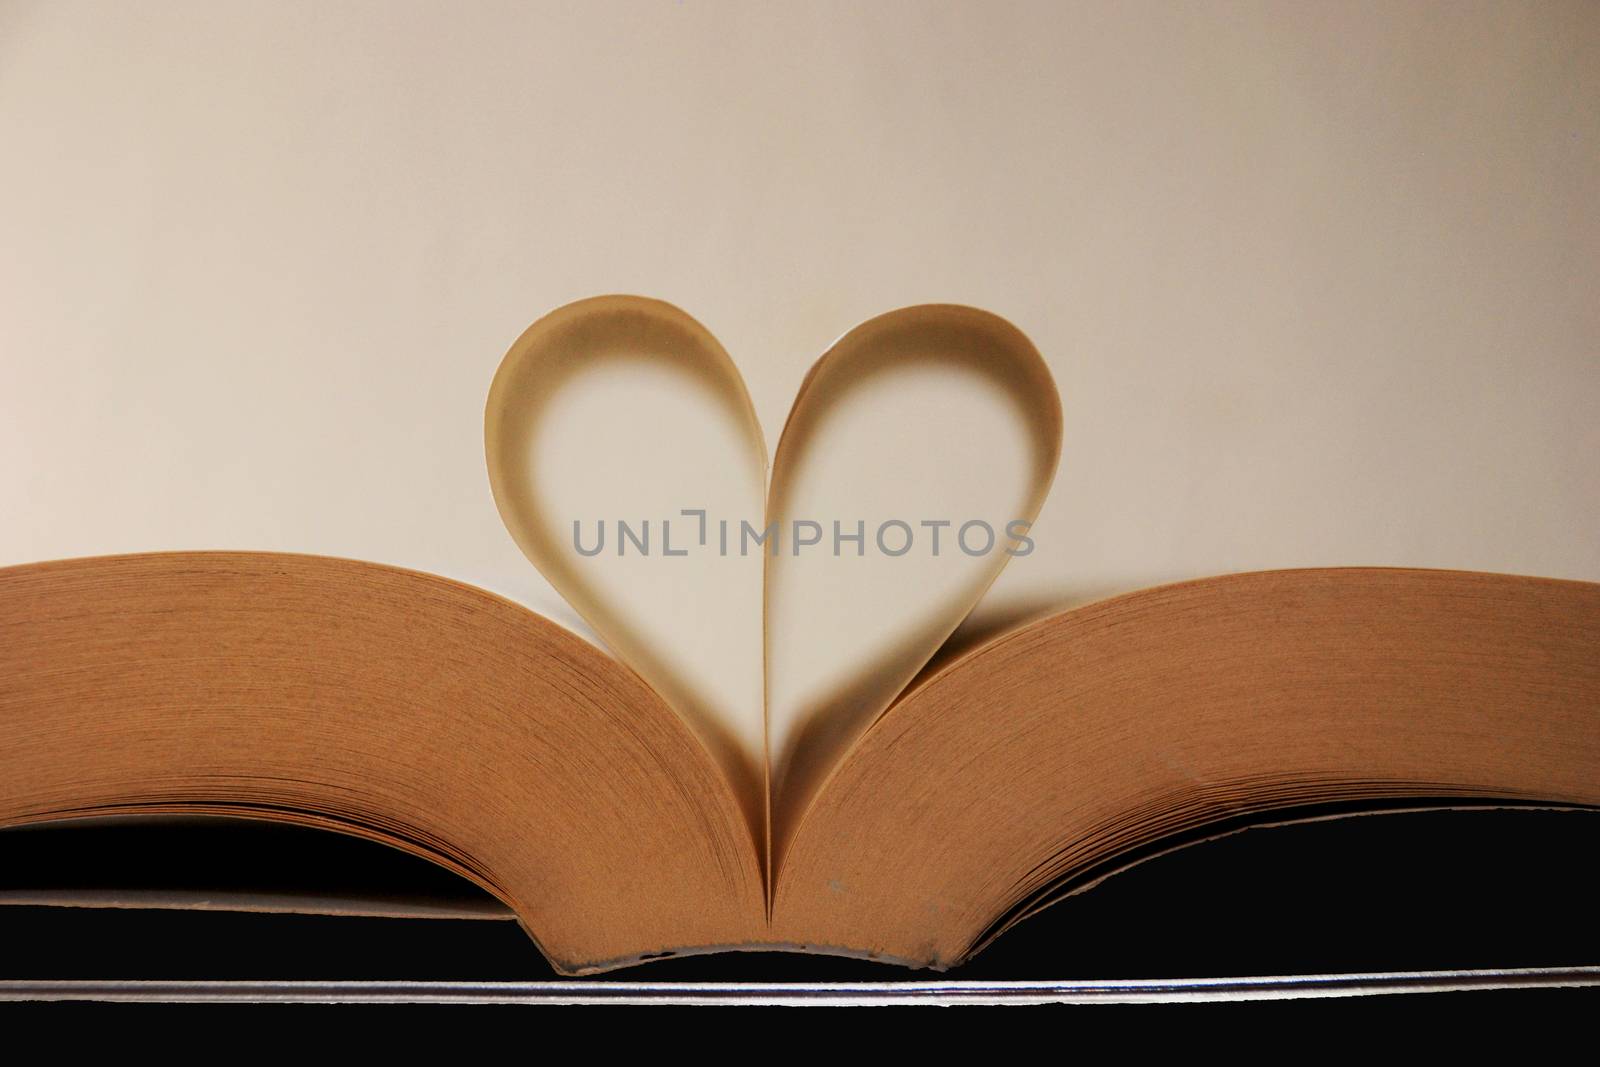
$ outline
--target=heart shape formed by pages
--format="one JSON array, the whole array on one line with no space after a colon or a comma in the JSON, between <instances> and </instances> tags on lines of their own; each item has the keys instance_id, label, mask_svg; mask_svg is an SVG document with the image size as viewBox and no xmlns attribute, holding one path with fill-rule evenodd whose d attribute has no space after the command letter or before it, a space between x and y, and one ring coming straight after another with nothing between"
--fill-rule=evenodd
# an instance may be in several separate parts
<instances>
[{"instance_id":1,"label":"heart shape formed by pages","mask_svg":"<svg viewBox=\"0 0 1600 1067\"><path fill-rule=\"evenodd\" d=\"M1016 327L985 311L954 305L926 305L889 312L849 331L812 367L789 414L767 485L767 449L741 376L715 338L689 315L663 301L607 295L567 305L537 321L514 344L495 375L486 410L485 441L491 483L502 518L522 551L611 647L700 733L742 793L753 829L779 849L827 770L902 691L1012 559L1033 549L1029 533L1053 478L1060 450L1061 410L1052 377L1035 348Z\"/></svg>"}]
</instances>

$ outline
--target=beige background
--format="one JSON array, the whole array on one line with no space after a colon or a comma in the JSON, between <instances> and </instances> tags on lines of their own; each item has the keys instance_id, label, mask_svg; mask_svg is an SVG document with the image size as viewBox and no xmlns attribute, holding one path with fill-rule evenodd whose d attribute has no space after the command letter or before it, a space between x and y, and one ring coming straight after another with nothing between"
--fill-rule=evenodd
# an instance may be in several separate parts
<instances>
[{"instance_id":1,"label":"beige background","mask_svg":"<svg viewBox=\"0 0 1600 1067\"><path fill-rule=\"evenodd\" d=\"M716 332L744 371L771 446L808 363L857 321L898 305L942 299L985 306L1017 322L1051 361L1068 415L1063 467L1035 534L1039 550L1001 576L988 612L1236 569L1335 563L1458 567L1600 579L1600 4L726 4L204 3L0 4L0 563L121 551L228 547L316 552L399 563L481 584L572 622L500 525L485 478L480 421L489 381L511 340L545 309L594 292L633 291L677 302Z\"/></svg>"}]
</instances>

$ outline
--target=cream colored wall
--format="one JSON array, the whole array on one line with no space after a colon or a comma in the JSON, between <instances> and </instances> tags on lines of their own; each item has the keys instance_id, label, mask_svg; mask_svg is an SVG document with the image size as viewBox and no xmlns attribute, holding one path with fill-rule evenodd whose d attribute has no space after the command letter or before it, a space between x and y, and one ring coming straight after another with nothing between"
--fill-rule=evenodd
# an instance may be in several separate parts
<instances>
[{"instance_id":1,"label":"cream colored wall","mask_svg":"<svg viewBox=\"0 0 1600 1067\"><path fill-rule=\"evenodd\" d=\"M1049 358L1068 413L1064 463L1029 556L1002 575L987 612L1235 569L1331 564L1426 564L1600 580L1600 5L1589 3L600 4L150 2L0 4L0 563L120 551L226 547L316 552L393 562L475 582L572 621L499 524L484 472L481 420L488 383L509 342L545 309L594 292L638 292L677 302L716 332L744 371L771 446L807 365L849 326L894 306L939 299L985 306L1015 321Z\"/></svg>"}]
</instances>

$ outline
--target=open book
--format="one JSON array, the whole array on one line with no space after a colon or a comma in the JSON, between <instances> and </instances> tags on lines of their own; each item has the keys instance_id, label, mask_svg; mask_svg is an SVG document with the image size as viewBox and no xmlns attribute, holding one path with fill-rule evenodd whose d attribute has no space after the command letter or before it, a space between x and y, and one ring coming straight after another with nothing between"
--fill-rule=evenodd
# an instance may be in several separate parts
<instances>
[{"instance_id":1,"label":"open book","mask_svg":"<svg viewBox=\"0 0 1600 1067\"><path fill-rule=\"evenodd\" d=\"M560 971L583 974L681 952L773 948L842 953L940 969L958 963L1039 908L1164 841L1310 804L1481 799L1600 806L1600 584L1473 573L1369 568L1248 573L1164 586L1048 615L962 648L948 638L1009 561L1027 556L1061 445L1061 411L1046 365L1016 328L977 309L935 305L892 312L847 333L806 377L768 472L766 446L737 371L710 333L675 307L638 298L605 296L541 318L511 349L491 388L485 426L490 485L512 537L617 656L515 603L450 579L358 561L250 552L165 553L48 562L0 569L0 825L120 813L216 813L301 823L372 838L433 860L499 897Z\"/></svg>"}]
</instances>

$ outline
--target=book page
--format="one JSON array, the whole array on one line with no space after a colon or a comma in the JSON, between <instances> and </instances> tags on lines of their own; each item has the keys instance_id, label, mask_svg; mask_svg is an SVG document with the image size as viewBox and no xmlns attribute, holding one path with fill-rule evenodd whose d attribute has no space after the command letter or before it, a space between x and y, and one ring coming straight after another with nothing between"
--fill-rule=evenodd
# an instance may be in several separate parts
<instances>
[{"instance_id":1,"label":"book page","mask_svg":"<svg viewBox=\"0 0 1600 1067\"><path fill-rule=\"evenodd\" d=\"M1035 551L1030 529L1053 479L1061 442L1061 409L1050 373L1032 345L1014 326L982 310L931 304L885 314L850 332L824 356L805 381L779 445L768 502L768 520L785 543L767 559L768 715L774 778L774 832L779 840L823 773L906 685L1008 564Z\"/></svg>"},{"instance_id":2,"label":"book page","mask_svg":"<svg viewBox=\"0 0 1600 1067\"><path fill-rule=\"evenodd\" d=\"M621 296L580 300L538 320L512 348L496 376L486 408L484 437L491 484L503 519L519 546L617 654L693 725L724 765L758 825L765 786L765 728L762 699L762 548L739 549L740 529L760 525L765 489L765 444L738 372L715 339L687 314L659 301Z\"/></svg>"}]
</instances>

